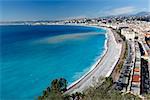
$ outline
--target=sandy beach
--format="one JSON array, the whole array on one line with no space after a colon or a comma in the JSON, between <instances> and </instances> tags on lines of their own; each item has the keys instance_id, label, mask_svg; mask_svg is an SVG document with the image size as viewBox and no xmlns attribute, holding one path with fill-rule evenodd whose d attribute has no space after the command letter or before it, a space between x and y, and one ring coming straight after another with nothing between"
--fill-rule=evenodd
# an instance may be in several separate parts
<instances>
[{"instance_id":1,"label":"sandy beach","mask_svg":"<svg viewBox=\"0 0 150 100\"><path fill-rule=\"evenodd\" d=\"M95 81L96 83L100 77L109 77L111 74L120 56L121 52L122 44L117 43L113 34L111 30L112 29L100 27L94 26L98 28L102 28L106 30L107 30L106 35L107 38L105 42L105 50L102 56L93 66L89 72L88 72L79 79L69 86L68 87L68 91L67 89L66 93L81 92L89 87L94 85Z\"/></svg>"}]
</instances>

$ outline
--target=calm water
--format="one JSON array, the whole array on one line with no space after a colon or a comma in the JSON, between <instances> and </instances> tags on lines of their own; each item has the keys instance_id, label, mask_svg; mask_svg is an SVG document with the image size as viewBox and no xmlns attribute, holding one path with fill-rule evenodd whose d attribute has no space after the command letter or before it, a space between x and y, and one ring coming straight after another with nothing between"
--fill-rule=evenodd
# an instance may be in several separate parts
<instances>
[{"instance_id":1,"label":"calm water","mask_svg":"<svg viewBox=\"0 0 150 100\"><path fill-rule=\"evenodd\" d=\"M69 85L73 82L78 79L89 70L94 63L100 56L103 53L104 49L105 35L103 34L107 31L100 29L88 27L74 26L58 26L52 25L54 26L0 26L1 46L1 54L0 56L2 59L0 63L1 77L1 97L6 100L11 99L20 100L33 99L37 98L37 96L41 95L43 90L50 85L51 80L56 78L63 77L67 79Z\"/></svg>"}]
</instances>

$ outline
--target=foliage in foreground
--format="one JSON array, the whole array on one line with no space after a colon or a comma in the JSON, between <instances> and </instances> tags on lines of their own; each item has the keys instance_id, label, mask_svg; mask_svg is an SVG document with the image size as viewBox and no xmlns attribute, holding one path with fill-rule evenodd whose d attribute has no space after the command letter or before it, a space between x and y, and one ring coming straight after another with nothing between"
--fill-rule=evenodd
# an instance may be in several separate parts
<instances>
[{"instance_id":1,"label":"foliage in foreground","mask_svg":"<svg viewBox=\"0 0 150 100\"><path fill-rule=\"evenodd\" d=\"M62 94L66 91L67 87L67 83L66 79L62 78L58 79L56 79L51 82L51 86L47 88L47 89L43 91L43 95L38 97L38 100L63 100L63 95Z\"/></svg>"},{"instance_id":2,"label":"foliage in foreground","mask_svg":"<svg viewBox=\"0 0 150 100\"><path fill-rule=\"evenodd\" d=\"M120 92L113 89L114 86L113 81L111 77L107 77L109 78L106 78L104 82L98 87L96 88L92 87L88 89L85 93L85 96L83 100L140 100L140 98L131 94L123 94Z\"/></svg>"},{"instance_id":3,"label":"foliage in foreground","mask_svg":"<svg viewBox=\"0 0 150 100\"><path fill-rule=\"evenodd\" d=\"M106 78L102 84L98 85L95 87L91 87L86 90L82 93L77 92L69 95L70 94L64 94L66 95L62 94L65 92L67 86L66 85L67 82L63 80L65 80L66 79L61 80L55 79L57 80L52 81L51 86L50 88L47 88L47 90L43 92L43 96L39 96L38 100L140 100L140 98L139 97L128 93L129 94L123 94L120 92L113 89L114 86L112 78L108 77L109 78ZM100 83L102 82L97 82ZM60 84L61 82L61 86ZM62 84L63 82L63 86Z\"/></svg>"}]
</instances>

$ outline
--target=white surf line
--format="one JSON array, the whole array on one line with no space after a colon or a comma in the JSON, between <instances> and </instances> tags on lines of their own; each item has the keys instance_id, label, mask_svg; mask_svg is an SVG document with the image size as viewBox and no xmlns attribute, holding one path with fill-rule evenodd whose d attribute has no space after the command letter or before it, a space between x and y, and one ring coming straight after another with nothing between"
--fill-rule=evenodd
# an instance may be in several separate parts
<instances>
[{"instance_id":1,"label":"white surf line","mask_svg":"<svg viewBox=\"0 0 150 100\"><path fill-rule=\"evenodd\" d=\"M95 65L94 63L95 68L94 66L92 70L91 70L80 78L80 79L76 81L68 87L68 91L66 92L70 93L75 92L77 91L80 92L84 90L90 86L92 86L92 82L93 84L92 80L94 76L97 79L101 76L107 77L110 76L111 73L115 66L115 63L116 65L118 59L119 59L121 52L121 46L122 46L121 44L117 44L113 35L109 29L107 29L108 39L108 43L107 41L108 46L107 53L106 51L104 56L103 54L103 57L100 59L99 59L98 63L97 61ZM115 52L115 56L114 54Z\"/></svg>"}]
</instances>

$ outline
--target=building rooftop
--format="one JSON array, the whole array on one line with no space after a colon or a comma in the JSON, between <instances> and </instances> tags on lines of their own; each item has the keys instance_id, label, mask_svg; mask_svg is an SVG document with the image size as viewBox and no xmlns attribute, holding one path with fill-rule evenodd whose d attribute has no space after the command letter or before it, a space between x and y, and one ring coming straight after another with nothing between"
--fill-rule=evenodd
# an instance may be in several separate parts
<instances>
[{"instance_id":1,"label":"building rooftop","mask_svg":"<svg viewBox=\"0 0 150 100\"><path fill-rule=\"evenodd\" d=\"M136 82L140 82L140 75L133 75L133 79L132 77L133 80L131 81Z\"/></svg>"}]
</instances>

